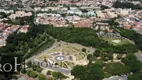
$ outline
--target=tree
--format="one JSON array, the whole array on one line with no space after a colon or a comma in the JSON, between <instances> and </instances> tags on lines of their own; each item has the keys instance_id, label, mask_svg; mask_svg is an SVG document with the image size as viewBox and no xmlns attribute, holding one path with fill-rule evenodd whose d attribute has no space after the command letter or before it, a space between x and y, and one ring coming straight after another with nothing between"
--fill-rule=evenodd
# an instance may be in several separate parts
<instances>
[{"instance_id":1,"label":"tree","mask_svg":"<svg viewBox=\"0 0 142 80\"><path fill-rule=\"evenodd\" d=\"M31 61L29 61L25 64L29 67L32 67L32 65Z\"/></svg>"},{"instance_id":2,"label":"tree","mask_svg":"<svg viewBox=\"0 0 142 80\"><path fill-rule=\"evenodd\" d=\"M49 75L53 74L52 73L49 69L46 74Z\"/></svg>"},{"instance_id":3,"label":"tree","mask_svg":"<svg viewBox=\"0 0 142 80\"><path fill-rule=\"evenodd\" d=\"M127 57L122 59L121 61L127 65L127 66L131 67L131 71L134 72L140 72L142 68L142 62L141 62L138 60L137 59L135 55L134 54L131 54L127 55Z\"/></svg>"},{"instance_id":4,"label":"tree","mask_svg":"<svg viewBox=\"0 0 142 80\"><path fill-rule=\"evenodd\" d=\"M107 64L106 65L105 72L110 73L112 75L123 75L129 73L131 69L129 66L126 66L120 63L109 63Z\"/></svg>"},{"instance_id":5,"label":"tree","mask_svg":"<svg viewBox=\"0 0 142 80\"><path fill-rule=\"evenodd\" d=\"M120 30L120 34L125 37L131 40L133 40L138 47L138 48L142 50L142 35L141 34L136 32L136 31L130 29L118 28L118 27L116 28ZM130 46L129 45L129 47L130 47ZM131 50L131 49L130 48L130 50Z\"/></svg>"},{"instance_id":6,"label":"tree","mask_svg":"<svg viewBox=\"0 0 142 80\"><path fill-rule=\"evenodd\" d=\"M92 56L92 54L88 54L87 57L88 61Z\"/></svg>"},{"instance_id":7,"label":"tree","mask_svg":"<svg viewBox=\"0 0 142 80\"><path fill-rule=\"evenodd\" d=\"M103 69L103 68L102 64L101 64L97 62L98 63L93 64L95 63L91 64L86 65L88 66L76 66L71 70L71 74L75 76L74 77L77 79L84 80L102 80L104 76Z\"/></svg>"},{"instance_id":8,"label":"tree","mask_svg":"<svg viewBox=\"0 0 142 80\"><path fill-rule=\"evenodd\" d=\"M24 74L25 73L26 73L25 69L23 68L21 68L20 72Z\"/></svg>"},{"instance_id":9,"label":"tree","mask_svg":"<svg viewBox=\"0 0 142 80\"><path fill-rule=\"evenodd\" d=\"M97 58L91 54L89 54L88 53L87 58L89 61L89 63L92 63L93 60L94 62Z\"/></svg>"},{"instance_id":10,"label":"tree","mask_svg":"<svg viewBox=\"0 0 142 80\"><path fill-rule=\"evenodd\" d=\"M30 77L35 78L36 78L37 74L35 71L33 71L30 73Z\"/></svg>"},{"instance_id":11,"label":"tree","mask_svg":"<svg viewBox=\"0 0 142 80\"><path fill-rule=\"evenodd\" d=\"M110 73L106 72L104 72L104 78L108 78L112 76Z\"/></svg>"},{"instance_id":12,"label":"tree","mask_svg":"<svg viewBox=\"0 0 142 80\"><path fill-rule=\"evenodd\" d=\"M109 53L111 54L108 54L108 58L109 60L113 60L113 54Z\"/></svg>"},{"instance_id":13,"label":"tree","mask_svg":"<svg viewBox=\"0 0 142 80\"><path fill-rule=\"evenodd\" d=\"M88 69L87 73L88 71L87 78L89 80L102 80L104 77L103 66L99 64L96 63L94 64L95 63L91 64L88 66Z\"/></svg>"},{"instance_id":14,"label":"tree","mask_svg":"<svg viewBox=\"0 0 142 80\"><path fill-rule=\"evenodd\" d=\"M37 80L46 80L47 79L45 75L41 74L39 74L37 78L39 79Z\"/></svg>"},{"instance_id":15,"label":"tree","mask_svg":"<svg viewBox=\"0 0 142 80\"><path fill-rule=\"evenodd\" d=\"M128 80L141 80L142 78L142 72L138 73L136 73L132 75L130 75L128 76Z\"/></svg>"},{"instance_id":16,"label":"tree","mask_svg":"<svg viewBox=\"0 0 142 80\"><path fill-rule=\"evenodd\" d=\"M102 10L107 9L109 9L109 7L104 5L102 5L101 8Z\"/></svg>"},{"instance_id":17,"label":"tree","mask_svg":"<svg viewBox=\"0 0 142 80\"><path fill-rule=\"evenodd\" d=\"M56 79L61 79L59 80L64 79L68 77L66 76L60 72L52 72L52 76Z\"/></svg>"},{"instance_id":18,"label":"tree","mask_svg":"<svg viewBox=\"0 0 142 80\"><path fill-rule=\"evenodd\" d=\"M138 4L136 5L132 3L128 2L124 2L116 1L113 5L113 7L118 8L125 8L138 9L142 9L142 6ZM121 5L121 6L120 7L120 5Z\"/></svg>"},{"instance_id":19,"label":"tree","mask_svg":"<svg viewBox=\"0 0 142 80\"><path fill-rule=\"evenodd\" d=\"M84 52L86 52L86 49L84 48L81 50Z\"/></svg>"},{"instance_id":20,"label":"tree","mask_svg":"<svg viewBox=\"0 0 142 80\"><path fill-rule=\"evenodd\" d=\"M99 57L101 52L100 50L96 49L96 50L93 54L93 56Z\"/></svg>"},{"instance_id":21,"label":"tree","mask_svg":"<svg viewBox=\"0 0 142 80\"><path fill-rule=\"evenodd\" d=\"M71 74L74 75L75 78L80 78L80 80L86 80L84 78L86 74L85 70L86 72L86 70L85 66L82 66L78 65L76 66L71 70Z\"/></svg>"},{"instance_id":22,"label":"tree","mask_svg":"<svg viewBox=\"0 0 142 80\"><path fill-rule=\"evenodd\" d=\"M29 70L28 69L27 74L29 77L30 75L32 71L33 70Z\"/></svg>"},{"instance_id":23,"label":"tree","mask_svg":"<svg viewBox=\"0 0 142 80\"><path fill-rule=\"evenodd\" d=\"M43 69L39 66L37 66L36 69L37 72L41 72Z\"/></svg>"},{"instance_id":24,"label":"tree","mask_svg":"<svg viewBox=\"0 0 142 80\"><path fill-rule=\"evenodd\" d=\"M120 55L117 55L117 59L122 59L122 54L118 54Z\"/></svg>"}]
</instances>

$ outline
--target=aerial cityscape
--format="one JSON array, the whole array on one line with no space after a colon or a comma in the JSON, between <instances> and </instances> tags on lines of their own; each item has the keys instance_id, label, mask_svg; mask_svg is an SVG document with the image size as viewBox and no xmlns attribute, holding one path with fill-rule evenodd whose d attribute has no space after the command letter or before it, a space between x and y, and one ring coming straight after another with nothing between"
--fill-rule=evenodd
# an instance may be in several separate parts
<instances>
[{"instance_id":1,"label":"aerial cityscape","mask_svg":"<svg viewBox=\"0 0 142 80\"><path fill-rule=\"evenodd\" d=\"M142 0L0 0L0 80L142 80Z\"/></svg>"}]
</instances>

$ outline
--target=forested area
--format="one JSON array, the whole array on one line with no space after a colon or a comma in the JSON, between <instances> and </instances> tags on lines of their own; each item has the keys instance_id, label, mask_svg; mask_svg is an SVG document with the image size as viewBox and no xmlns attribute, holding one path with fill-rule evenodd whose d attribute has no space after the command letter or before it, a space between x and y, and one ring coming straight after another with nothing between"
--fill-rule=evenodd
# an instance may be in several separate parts
<instances>
[{"instance_id":1,"label":"forested area","mask_svg":"<svg viewBox=\"0 0 142 80\"><path fill-rule=\"evenodd\" d=\"M95 31L89 28L73 28L69 27L65 28L60 28L48 26L47 31L46 29L47 34L48 34L54 37L55 38L68 42L74 43L78 43L83 45L86 46L90 46L98 48L101 50L103 50L103 52L114 53L114 52L119 53L132 53L137 51L137 46L134 45L129 43L129 44L118 45L116 46L112 45L107 42L103 40L98 37Z\"/></svg>"},{"instance_id":2,"label":"forested area","mask_svg":"<svg viewBox=\"0 0 142 80\"><path fill-rule=\"evenodd\" d=\"M86 66L81 66L79 65L75 66L71 72L72 76L73 74L76 79L85 80L102 80L104 78L103 65L98 63L92 63L94 64L90 64Z\"/></svg>"},{"instance_id":3,"label":"forested area","mask_svg":"<svg viewBox=\"0 0 142 80\"><path fill-rule=\"evenodd\" d=\"M94 30L87 28L74 28L70 27L64 28L66 27L59 28L48 25L38 25L30 24L29 30L26 34L24 33L19 33L17 34L16 32L10 35L7 40L7 45L1 48L0 51L1 55L14 54L19 55L27 53L27 51L33 52L39 48L38 44L43 43L41 42L45 41L45 43L52 43L48 45L51 45L54 41L50 39L49 38L46 34L50 34L49 35L54 37L54 38L68 42L74 43L78 43L83 45L85 46L89 46L97 48L101 50L105 53L105 52L110 53L133 53L137 51L137 46L133 44L127 44L119 45L115 46L110 44L102 39L100 39ZM142 49L142 35L139 34L132 30L120 29L122 30L121 35L134 41L139 47L139 49ZM16 47L13 47L14 46Z\"/></svg>"},{"instance_id":4,"label":"forested area","mask_svg":"<svg viewBox=\"0 0 142 80\"><path fill-rule=\"evenodd\" d=\"M142 0L127 0L130 1L142 1Z\"/></svg>"},{"instance_id":5,"label":"forested area","mask_svg":"<svg viewBox=\"0 0 142 80\"><path fill-rule=\"evenodd\" d=\"M108 73L106 74L117 75L124 75L128 73L130 73L130 69L132 69L130 67L121 63L117 62L118 63L107 63L105 66L105 70L104 71Z\"/></svg>"},{"instance_id":6,"label":"forested area","mask_svg":"<svg viewBox=\"0 0 142 80\"><path fill-rule=\"evenodd\" d=\"M136 73L132 75L131 74L128 78L128 80L141 80L142 78L142 72L138 73Z\"/></svg>"},{"instance_id":7,"label":"forested area","mask_svg":"<svg viewBox=\"0 0 142 80\"><path fill-rule=\"evenodd\" d=\"M44 31L46 27L47 26L35 25L30 25L29 29L27 30L30 30L26 33L18 33L16 32L12 34L9 36L8 37L6 41L7 41L7 42L6 46L2 47L0 50L1 55L17 55L15 56L19 55L23 56L24 55L28 52L28 54L33 54L30 52L36 52L38 48L39 49L42 45L44 45L44 43L51 43L49 42L53 43L54 41L48 38L50 37L46 36L46 32L45 34ZM42 42L43 44L41 44Z\"/></svg>"},{"instance_id":8,"label":"forested area","mask_svg":"<svg viewBox=\"0 0 142 80\"><path fill-rule=\"evenodd\" d=\"M142 35L133 30L130 30L122 28L117 28L120 30L120 34L125 37L135 42L136 45L138 45L138 47L141 51L142 49Z\"/></svg>"},{"instance_id":9,"label":"forested area","mask_svg":"<svg viewBox=\"0 0 142 80\"><path fill-rule=\"evenodd\" d=\"M132 3L128 2L124 2L116 1L113 5L113 7L118 8L125 8L138 9L142 9L142 6L138 4L136 5ZM120 7L120 5L121 5L121 6Z\"/></svg>"}]
</instances>

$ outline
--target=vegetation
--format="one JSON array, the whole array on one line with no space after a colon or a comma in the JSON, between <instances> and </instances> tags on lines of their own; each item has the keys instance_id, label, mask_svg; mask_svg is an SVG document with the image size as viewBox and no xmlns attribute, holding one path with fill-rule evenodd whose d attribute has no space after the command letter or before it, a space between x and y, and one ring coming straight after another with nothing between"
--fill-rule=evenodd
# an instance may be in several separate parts
<instances>
[{"instance_id":1,"label":"vegetation","mask_svg":"<svg viewBox=\"0 0 142 80\"><path fill-rule=\"evenodd\" d=\"M95 31L91 29L87 28L73 28L69 27L65 28L60 28L52 27L48 27L46 31L47 33L48 34L54 37L55 38L66 41L67 42L75 43L79 43L86 46L94 46L98 47L100 45L101 41L95 33ZM58 35L59 34L61 35Z\"/></svg>"},{"instance_id":2,"label":"vegetation","mask_svg":"<svg viewBox=\"0 0 142 80\"><path fill-rule=\"evenodd\" d=\"M130 30L122 28L117 28L120 30L120 34L125 37L135 42L136 46L137 44L140 50L141 49L142 51L142 35L133 30Z\"/></svg>"},{"instance_id":3,"label":"vegetation","mask_svg":"<svg viewBox=\"0 0 142 80\"><path fill-rule=\"evenodd\" d=\"M25 64L29 67L27 68L31 68L35 71L40 72L43 70L39 65L32 64L31 61L29 61Z\"/></svg>"},{"instance_id":4,"label":"vegetation","mask_svg":"<svg viewBox=\"0 0 142 80\"><path fill-rule=\"evenodd\" d=\"M97 60L96 59L96 57L91 54L89 54L88 53L87 58L89 61L90 62Z\"/></svg>"},{"instance_id":5,"label":"vegetation","mask_svg":"<svg viewBox=\"0 0 142 80\"><path fill-rule=\"evenodd\" d=\"M101 5L101 9L104 10L105 9L109 9L109 7L104 5Z\"/></svg>"},{"instance_id":6,"label":"vegetation","mask_svg":"<svg viewBox=\"0 0 142 80\"><path fill-rule=\"evenodd\" d=\"M53 74L52 73L49 69L46 74L49 75Z\"/></svg>"},{"instance_id":7,"label":"vegetation","mask_svg":"<svg viewBox=\"0 0 142 80\"><path fill-rule=\"evenodd\" d=\"M108 78L112 76L110 73L106 72L104 72L104 78Z\"/></svg>"},{"instance_id":8,"label":"vegetation","mask_svg":"<svg viewBox=\"0 0 142 80\"><path fill-rule=\"evenodd\" d=\"M37 80L46 80L47 79L45 75L41 74L39 74L37 78L39 79Z\"/></svg>"},{"instance_id":9,"label":"vegetation","mask_svg":"<svg viewBox=\"0 0 142 80\"><path fill-rule=\"evenodd\" d=\"M52 72L52 76L56 79L60 79L61 80L67 78L67 76L66 76L60 72Z\"/></svg>"},{"instance_id":10,"label":"vegetation","mask_svg":"<svg viewBox=\"0 0 142 80\"><path fill-rule=\"evenodd\" d=\"M96 50L93 54L93 56L99 57L101 53L102 52L98 49L96 49Z\"/></svg>"},{"instance_id":11,"label":"vegetation","mask_svg":"<svg viewBox=\"0 0 142 80\"><path fill-rule=\"evenodd\" d=\"M32 67L32 62L31 61L27 61L26 64L29 68Z\"/></svg>"},{"instance_id":12,"label":"vegetation","mask_svg":"<svg viewBox=\"0 0 142 80\"><path fill-rule=\"evenodd\" d=\"M141 80L142 78L142 72L138 73L136 73L132 75L129 75L128 80Z\"/></svg>"},{"instance_id":13,"label":"vegetation","mask_svg":"<svg viewBox=\"0 0 142 80\"><path fill-rule=\"evenodd\" d=\"M25 74L26 73L24 68L21 68L20 72L23 74Z\"/></svg>"},{"instance_id":14,"label":"vegetation","mask_svg":"<svg viewBox=\"0 0 142 80\"><path fill-rule=\"evenodd\" d=\"M107 64L106 65L105 72L110 73L112 75L121 75L126 74L130 72L130 67L124 65L120 63L109 63Z\"/></svg>"},{"instance_id":15,"label":"vegetation","mask_svg":"<svg viewBox=\"0 0 142 80\"><path fill-rule=\"evenodd\" d=\"M10 35L6 41L7 41L7 42L6 46L2 47L0 50L0 54L3 55L20 55L22 56L27 53L26 57L29 57L38 50L38 48L42 47L45 42L47 44L51 46L53 44L48 44L48 43L52 42L51 43L55 42L47 36L46 35L44 32L44 31L46 27L47 26L40 26L32 25L29 27L29 31L26 33L18 33L16 32ZM40 45L37 45L38 44ZM16 47L13 47L14 46Z\"/></svg>"},{"instance_id":16,"label":"vegetation","mask_svg":"<svg viewBox=\"0 0 142 80\"><path fill-rule=\"evenodd\" d=\"M49 26L46 31L48 35L55 37L53 38L59 39L64 41L73 43L77 43L81 44L85 46L90 46L95 47L101 49L103 49L104 52L111 53L115 52L118 53L126 53L130 52L132 53L136 51L136 46L132 44L126 44L114 46L115 45L107 44L109 43L99 38L94 30L87 28L73 28L69 27L65 28L61 27L60 28L54 27ZM59 34L61 35L58 35Z\"/></svg>"},{"instance_id":17,"label":"vegetation","mask_svg":"<svg viewBox=\"0 0 142 80\"><path fill-rule=\"evenodd\" d=\"M39 66L33 64L32 67L33 70L39 72L41 72L43 69Z\"/></svg>"},{"instance_id":18,"label":"vegetation","mask_svg":"<svg viewBox=\"0 0 142 80\"><path fill-rule=\"evenodd\" d=\"M33 70L29 70L28 69L27 74L29 77L30 75L32 71Z\"/></svg>"},{"instance_id":19,"label":"vegetation","mask_svg":"<svg viewBox=\"0 0 142 80\"><path fill-rule=\"evenodd\" d=\"M30 77L35 78L37 77L37 73L34 71L33 71L30 73Z\"/></svg>"},{"instance_id":20,"label":"vegetation","mask_svg":"<svg viewBox=\"0 0 142 80\"><path fill-rule=\"evenodd\" d=\"M122 54L118 54L120 55L117 55L117 59L122 59Z\"/></svg>"},{"instance_id":21,"label":"vegetation","mask_svg":"<svg viewBox=\"0 0 142 80\"><path fill-rule=\"evenodd\" d=\"M137 59L135 55L134 54L130 54L128 55L127 56L127 57L122 59L121 61L124 63L126 63L124 64L128 66L132 69L130 70L135 73L136 72L140 72L142 68L142 62L141 62L138 60Z\"/></svg>"},{"instance_id":22,"label":"vegetation","mask_svg":"<svg viewBox=\"0 0 142 80\"><path fill-rule=\"evenodd\" d=\"M138 4L136 5L132 3L126 2L124 2L116 1L113 6L113 7L118 8L125 8L138 9L142 9L142 6ZM121 5L121 6L120 7L120 5Z\"/></svg>"},{"instance_id":23,"label":"vegetation","mask_svg":"<svg viewBox=\"0 0 142 80\"><path fill-rule=\"evenodd\" d=\"M100 64L96 63L95 64L93 63L94 64L89 64L86 66L78 66L80 65L75 66L71 72L71 74L75 76L76 79L85 80L102 80L104 76L104 73L102 68L104 67Z\"/></svg>"}]
</instances>

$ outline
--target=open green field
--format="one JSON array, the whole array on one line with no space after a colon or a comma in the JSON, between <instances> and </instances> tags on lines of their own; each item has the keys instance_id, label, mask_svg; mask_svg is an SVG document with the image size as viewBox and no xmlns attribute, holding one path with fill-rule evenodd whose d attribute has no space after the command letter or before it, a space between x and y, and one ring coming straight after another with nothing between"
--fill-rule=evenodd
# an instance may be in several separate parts
<instances>
[{"instance_id":1,"label":"open green field","mask_svg":"<svg viewBox=\"0 0 142 80\"><path fill-rule=\"evenodd\" d=\"M102 38L106 41L108 41L108 43L115 45L121 45L130 43L128 40L120 38Z\"/></svg>"}]
</instances>

